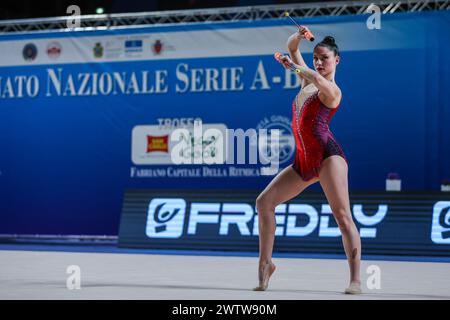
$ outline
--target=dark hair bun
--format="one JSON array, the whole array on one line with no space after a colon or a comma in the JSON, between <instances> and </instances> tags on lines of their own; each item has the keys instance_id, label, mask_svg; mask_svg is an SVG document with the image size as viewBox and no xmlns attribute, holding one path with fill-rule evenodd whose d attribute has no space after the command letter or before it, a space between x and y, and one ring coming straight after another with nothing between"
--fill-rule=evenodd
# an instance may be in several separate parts
<instances>
[{"instance_id":1,"label":"dark hair bun","mask_svg":"<svg viewBox=\"0 0 450 320\"><path fill-rule=\"evenodd\" d=\"M331 36L326 36L322 41L322 43L333 46L336 46L335 39Z\"/></svg>"},{"instance_id":2,"label":"dark hair bun","mask_svg":"<svg viewBox=\"0 0 450 320\"><path fill-rule=\"evenodd\" d=\"M315 48L320 46L321 47L326 47L330 50L334 52L335 56L339 56L340 55L338 46L337 45L335 41L334 37L330 36L326 36L322 41L315 46Z\"/></svg>"}]
</instances>

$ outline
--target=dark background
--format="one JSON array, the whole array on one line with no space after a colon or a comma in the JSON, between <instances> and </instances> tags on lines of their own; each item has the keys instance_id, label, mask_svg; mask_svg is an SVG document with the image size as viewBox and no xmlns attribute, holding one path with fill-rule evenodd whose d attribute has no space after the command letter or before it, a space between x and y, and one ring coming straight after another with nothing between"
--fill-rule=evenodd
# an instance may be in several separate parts
<instances>
[{"instance_id":1,"label":"dark background","mask_svg":"<svg viewBox=\"0 0 450 320\"><path fill-rule=\"evenodd\" d=\"M148 0L144 1L140 0L55 0L51 1L21 0L2 0L0 3L0 20L11 19L19 19L61 16L67 15L66 11L67 7L74 4L80 6L82 15L91 14L95 14L98 7L104 8L104 14L114 13L139 12L188 9L211 8L238 6L271 5L293 3L319 2L316 0L304 0L300 1L288 0L163 0ZM322 2L332 2L330 1L319 1Z\"/></svg>"}]
</instances>

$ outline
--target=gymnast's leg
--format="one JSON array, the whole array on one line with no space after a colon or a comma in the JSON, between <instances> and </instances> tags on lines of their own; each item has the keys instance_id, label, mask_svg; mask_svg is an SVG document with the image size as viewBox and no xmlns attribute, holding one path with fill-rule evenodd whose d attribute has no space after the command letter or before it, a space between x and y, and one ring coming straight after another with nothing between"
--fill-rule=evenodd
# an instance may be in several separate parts
<instances>
[{"instance_id":1,"label":"gymnast's leg","mask_svg":"<svg viewBox=\"0 0 450 320\"><path fill-rule=\"evenodd\" d=\"M344 293L353 294L357 294L361 293L360 269L361 251L361 243L359 234L351 215L348 187L348 169L346 161L340 156L333 155L325 159L322 164L319 176L321 185L323 189L332 211L335 219L340 229L345 252L348 260L350 271L350 284Z\"/></svg>"},{"instance_id":2,"label":"gymnast's leg","mask_svg":"<svg viewBox=\"0 0 450 320\"><path fill-rule=\"evenodd\" d=\"M272 261L272 253L276 226L275 219L275 207L278 205L291 199L303 191L308 186L318 181L318 178L314 178L308 181L304 181L291 165L283 170L273 179L256 200L256 205L259 221L259 251L260 249L258 275L259 283L258 287L254 288L255 291L263 291L267 289L270 276L275 270L275 266Z\"/></svg>"}]
</instances>

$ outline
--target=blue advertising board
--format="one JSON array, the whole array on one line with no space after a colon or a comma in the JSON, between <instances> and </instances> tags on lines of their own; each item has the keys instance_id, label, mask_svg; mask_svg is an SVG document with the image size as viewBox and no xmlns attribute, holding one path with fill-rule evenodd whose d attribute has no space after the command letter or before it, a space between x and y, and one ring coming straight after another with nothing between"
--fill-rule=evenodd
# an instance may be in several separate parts
<instances>
[{"instance_id":1,"label":"blue advertising board","mask_svg":"<svg viewBox=\"0 0 450 320\"><path fill-rule=\"evenodd\" d=\"M232 192L226 190L216 191L153 190L129 189L125 196L119 235L119 246L139 248L223 250L240 251L258 251L258 215L255 208L256 192L239 190ZM351 211L362 241L362 252L366 254L432 256L450 256L450 195L440 192L424 194L413 192L396 192L362 193L358 192L351 195L350 199ZM276 207L275 211L276 223L274 251L281 252L343 253L341 234L326 198L322 193L312 192L304 192L298 197Z\"/></svg>"},{"instance_id":2,"label":"blue advertising board","mask_svg":"<svg viewBox=\"0 0 450 320\"><path fill-rule=\"evenodd\" d=\"M124 190L128 188L201 189L230 189L241 188L261 190L273 177L261 174L262 162L207 165L203 164L177 165L171 163L169 138L174 129L191 128L196 120L201 120L205 128L234 129L280 129L280 168L291 164L295 147L290 126L292 100L299 91L299 82L295 75L283 69L273 58L274 51L286 52L286 38L296 30L289 21L278 20L181 25L79 32L48 32L0 36L0 234L118 234ZM349 160L349 190L366 192L383 190L388 172L399 172L404 191L439 190L441 179L450 176L450 139L445 126L450 121L449 104L449 47L450 12L442 12L383 15L381 29L369 30L366 25L367 15L304 19L303 23L309 25L318 40L331 33L342 50L336 80L343 92L341 107L331 122L331 128ZM304 43L302 49L306 61L312 66L313 43ZM310 188L319 192L320 186L316 185Z\"/></svg>"}]
</instances>

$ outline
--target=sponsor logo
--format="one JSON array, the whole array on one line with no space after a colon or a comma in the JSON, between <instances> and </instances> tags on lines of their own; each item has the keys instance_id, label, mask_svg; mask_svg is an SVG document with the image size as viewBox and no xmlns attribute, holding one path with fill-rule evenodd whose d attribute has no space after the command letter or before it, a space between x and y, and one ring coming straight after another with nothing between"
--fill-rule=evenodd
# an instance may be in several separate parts
<instances>
[{"instance_id":1,"label":"sponsor logo","mask_svg":"<svg viewBox=\"0 0 450 320\"><path fill-rule=\"evenodd\" d=\"M269 118L265 118L257 124L256 129L260 130L262 129L266 129L268 133L268 137L271 137L270 132L273 130L279 130L280 134L279 139L278 157L280 165L286 164L289 160L293 159L295 152L295 140L292 132L291 125L291 120L285 116L277 115L273 115ZM270 146L272 142L271 139L265 140L268 144L260 147L267 149L269 153L268 156L270 157L273 155L269 152L273 149ZM256 144L256 138L252 140L252 143Z\"/></svg>"},{"instance_id":2,"label":"sponsor logo","mask_svg":"<svg viewBox=\"0 0 450 320\"><path fill-rule=\"evenodd\" d=\"M62 51L62 47L60 43L56 42L52 42L48 44L47 49L47 55L52 59L57 59L60 55Z\"/></svg>"},{"instance_id":3,"label":"sponsor logo","mask_svg":"<svg viewBox=\"0 0 450 320\"><path fill-rule=\"evenodd\" d=\"M93 53L95 58L99 58L103 57L104 49L101 43L100 42L96 42L94 47L93 49Z\"/></svg>"},{"instance_id":4,"label":"sponsor logo","mask_svg":"<svg viewBox=\"0 0 450 320\"><path fill-rule=\"evenodd\" d=\"M157 55L161 54L163 48L163 44L159 39L155 41L152 46L152 50L155 55Z\"/></svg>"},{"instance_id":5,"label":"sponsor logo","mask_svg":"<svg viewBox=\"0 0 450 320\"><path fill-rule=\"evenodd\" d=\"M177 238L182 237L185 218L186 204L185 200L178 198L155 198L149 203L146 230L146 235L151 238Z\"/></svg>"},{"instance_id":6,"label":"sponsor logo","mask_svg":"<svg viewBox=\"0 0 450 320\"><path fill-rule=\"evenodd\" d=\"M137 58L142 57L143 53L143 48L144 42L142 38L133 38L131 39L129 38L124 40L124 51L125 57L130 58Z\"/></svg>"},{"instance_id":7,"label":"sponsor logo","mask_svg":"<svg viewBox=\"0 0 450 320\"><path fill-rule=\"evenodd\" d=\"M187 126L186 130L177 135L177 140L173 141L170 137L177 127L157 125L145 125L135 126L132 131L132 162L136 165L174 165L171 155L172 151L177 153L177 156L188 161L192 160L192 164L200 162L201 159L217 159L221 153L217 150L219 146L217 142L221 139L218 135L226 135L226 128L225 124L217 124L203 124L202 129L203 135L194 136L194 126ZM208 130L210 129L218 129L216 130Z\"/></svg>"},{"instance_id":8,"label":"sponsor logo","mask_svg":"<svg viewBox=\"0 0 450 320\"><path fill-rule=\"evenodd\" d=\"M159 151L162 152L169 152L168 141L169 135L164 135L166 136L147 136L147 153Z\"/></svg>"},{"instance_id":9,"label":"sponsor logo","mask_svg":"<svg viewBox=\"0 0 450 320\"><path fill-rule=\"evenodd\" d=\"M143 41L140 39L135 39L133 40L125 40L125 51L126 53L135 52L142 52L143 48Z\"/></svg>"},{"instance_id":10,"label":"sponsor logo","mask_svg":"<svg viewBox=\"0 0 450 320\"><path fill-rule=\"evenodd\" d=\"M450 244L450 201L438 201L433 207L432 229L431 232L431 239L434 243L439 244Z\"/></svg>"},{"instance_id":11,"label":"sponsor logo","mask_svg":"<svg viewBox=\"0 0 450 320\"><path fill-rule=\"evenodd\" d=\"M147 222L146 233L149 238L179 238L184 235L190 236L195 235L201 235L204 231L200 225L215 225L217 234L221 236L235 235L242 236L258 236L258 215L250 203L193 202L186 208L186 200L179 198L154 198L150 202ZM329 204L322 204L320 212L314 207L308 204L280 204L275 209L277 227L274 236L293 237L304 237L317 232L319 237L337 237L342 236L339 228L331 217L332 213ZM380 224L386 216L388 209L387 205L383 204L379 205L376 213L365 214L362 204L354 204L353 209L355 220L363 226L360 230L361 238L376 238L376 225ZM208 237L214 229L208 228Z\"/></svg>"},{"instance_id":12,"label":"sponsor logo","mask_svg":"<svg viewBox=\"0 0 450 320\"><path fill-rule=\"evenodd\" d=\"M38 51L38 50L35 44L31 43L29 43L24 46L22 54L23 54L23 58L27 61L33 61L37 57Z\"/></svg>"}]
</instances>

